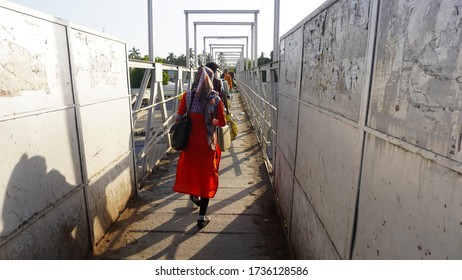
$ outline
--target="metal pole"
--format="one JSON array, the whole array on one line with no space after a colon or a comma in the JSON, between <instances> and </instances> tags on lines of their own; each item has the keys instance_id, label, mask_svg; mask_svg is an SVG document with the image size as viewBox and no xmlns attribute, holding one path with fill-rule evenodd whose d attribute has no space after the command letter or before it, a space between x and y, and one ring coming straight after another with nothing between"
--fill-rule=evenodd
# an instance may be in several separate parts
<instances>
[{"instance_id":1,"label":"metal pole","mask_svg":"<svg viewBox=\"0 0 462 280\"><path fill-rule=\"evenodd\" d=\"M154 56L153 37L153 17L152 13L153 7L152 0L148 0L148 31L149 51L149 58L151 62L154 62Z\"/></svg>"},{"instance_id":2,"label":"metal pole","mask_svg":"<svg viewBox=\"0 0 462 280\"><path fill-rule=\"evenodd\" d=\"M248 38L246 38L246 56L244 60L244 69L245 71L246 67L249 67L245 64L248 63L245 61L249 59L248 49L249 50L248 42Z\"/></svg>"},{"instance_id":3,"label":"metal pole","mask_svg":"<svg viewBox=\"0 0 462 280\"><path fill-rule=\"evenodd\" d=\"M203 64L205 65L207 63L206 58L206 39L204 36L203 41Z\"/></svg>"},{"instance_id":4,"label":"metal pole","mask_svg":"<svg viewBox=\"0 0 462 280\"><path fill-rule=\"evenodd\" d=\"M258 41L258 36L257 21L257 17L258 13L255 13L254 16L255 19L254 19L255 39L255 67L258 67L258 55L257 51Z\"/></svg>"},{"instance_id":5,"label":"metal pole","mask_svg":"<svg viewBox=\"0 0 462 280\"><path fill-rule=\"evenodd\" d=\"M186 59L185 66L188 68L190 68L189 61L189 55L190 57L189 50L189 33L188 14L185 10L185 21L186 39Z\"/></svg>"},{"instance_id":6,"label":"metal pole","mask_svg":"<svg viewBox=\"0 0 462 280\"><path fill-rule=\"evenodd\" d=\"M195 23L194 26L194 67L197 67L197 27Z\"/></svg>"},{"instance_id":7,"label":"metal pole","mask_svg":"<svg viewBox=\"0 0 462 280\"><path fill-rule=\"evenodd\" d=\"M280 0L275 0L274 4L274 29L273 48L273 62L278 61L279 59L279 24L280 4Z\"/></svg>"},{"instance_id":8,"label":"metal pole","mask_svg":"<svg viewBox=\"0 0 462 280\"><path fill-rule=\"evenodd\" d=\"M252 61L251 65L255 63L253 63L254 61L254 54L255 42L254 33L254 29L252 26L251 31L251 38L252 42L251 47L251 63Z\"/></svg>"}]
</instances>

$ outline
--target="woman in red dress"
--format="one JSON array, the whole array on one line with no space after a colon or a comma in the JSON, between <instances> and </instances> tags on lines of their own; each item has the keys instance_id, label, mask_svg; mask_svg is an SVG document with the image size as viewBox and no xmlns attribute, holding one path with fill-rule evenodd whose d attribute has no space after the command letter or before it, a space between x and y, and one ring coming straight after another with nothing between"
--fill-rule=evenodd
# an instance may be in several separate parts
<instances>
[{"instance_id":1,"label":"woman in red dress","mask_svg":"<svg viewBox=\"0 0 462 280\"><path fill-rule=\"evenodd\" d=\"M190 107L190 116L192 120L192 128L186 148L181 151L178 161L175 184L173 188L174 192L189 194L191 199L196 205L200 207L197 222L197 226L201 229L209 223L210 219L206 215L209 199L215 196L218 186L218 172L221 155L221 151L217 142L216 126L225 126L226 123L223 104L216 91L214 91L212 82L213 76L212 70L206 67L201 66L198 71L197 77L193 85L193 89L184 94L181 100L177 113L177 120L186 113L187 106Z\"/></svg>"}]
</instances>

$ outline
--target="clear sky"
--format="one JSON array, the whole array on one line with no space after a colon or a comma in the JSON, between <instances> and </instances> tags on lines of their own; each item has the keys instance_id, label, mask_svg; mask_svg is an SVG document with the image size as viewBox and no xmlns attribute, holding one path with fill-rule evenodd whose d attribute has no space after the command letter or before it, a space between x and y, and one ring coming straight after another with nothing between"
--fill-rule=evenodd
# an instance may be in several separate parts
<instances>
[{"instance_id":1,"label":"clear sky","mask_svg":"<svg viewBox=\"0 0 462 280\"><path fill-rule=\"evenodd\" d=\"M9 0L9 1L105 33L126 42L128 49L136 47L142 55L148 54L147 0ZM153 0L154 34L154 55L166 58L171 51L177 56L186 53L185 16L184 10L259 10L258 19L258 56L263 52L268 58L273 46L274 4L274 0ZM280 37L284 34L326 1L324 0L280 0ZM197 44L198 52L203 50L203 36L247 36L251 36L250 26L213 26L197 25ZM194 43L193 22L202 21L213 21L254 22L254 15L241 14L229 15L189 14L190 41L189 46L193 49ZM206 44L224 43L229 44L243 44L245 39L229 39L219 40L207 39Z\"/></svg>"}]
</instances>

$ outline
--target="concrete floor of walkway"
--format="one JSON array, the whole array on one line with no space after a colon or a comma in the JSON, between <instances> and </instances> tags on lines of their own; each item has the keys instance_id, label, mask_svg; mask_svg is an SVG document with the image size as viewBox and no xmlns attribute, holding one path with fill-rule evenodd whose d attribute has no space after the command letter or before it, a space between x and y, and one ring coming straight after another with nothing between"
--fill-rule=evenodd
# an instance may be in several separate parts
<instances>
[{"instance_id":1,"label":"concrete floor of walkway","mask_svg":"<svg viewBox=\"0 0 462 280\"><path fill-rule=\"evenodd\" d=\"M230 149L222 153L219 175L219 187L215 198L211 199L207 214L212 221L200 231L196 224L198 208L189 200L189 196L172 192L178 156L178 152L169 153L160 163L155 172L145 180L137 197L131 202L115 224L95 248L93 259L140 259L163 260L188 259L244 260L285 259L291 258L269 178L258 142L244 109L240 94L235 93L231 109L238 123L239 132Z\"/></svg>"}]
</instances>

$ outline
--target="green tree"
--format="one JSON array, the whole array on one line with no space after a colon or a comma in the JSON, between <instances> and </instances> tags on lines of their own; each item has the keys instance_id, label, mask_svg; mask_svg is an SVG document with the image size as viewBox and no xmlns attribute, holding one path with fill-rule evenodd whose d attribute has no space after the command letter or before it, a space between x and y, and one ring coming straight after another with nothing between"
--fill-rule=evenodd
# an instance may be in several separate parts
<instances>
[{"instance_id":1,"label":"green tree","mask_svg":"<svg viewBox=\"0 0 462 280\"><path fill-rule=\"evenodd\" d=\"M139 88L141 85L142 79L144 75L144 70L146 69L134 68L130 68L130 82L131 88Z\"/></svg>"},{"instance_id":2,"label":"green tree","mask_svg":"<svg viewBox=\"0 0 462 280\"><path fill-rule=\"evenodd\" d=\"M128 57L131 59L141 59L140 53L138 48L134 47L130 50L129 49L129 53Z\"/></svg>"},{"instance_id":3,"label":"green tree","mask_svg":"<svg viewBox=\"0 0 462 280\"><path fill-rule=\"evenodd\" d=\"M168 72L169 71L163 71L163 78L162 83L163 85L167 85L169 82L170 78Z\"/></svg>"},{"instance_id":4,"label":"green tree","mask_svg":"<svg viewBox=\"0 0 462 280\"><path fill-rule=\"evenodd\" d=\"M271 58L265 57L263 52L261 52L261 56L258 59L258 66L269 63L272 61Z\"/></svg>"},{"instance_id":5,"label":"green tree","mask_svg":"<svg viewBox=\"0 0 462 280\"><path fill-rule=\"evenodd\" d=\"M177 65L181 66L185 66L186 64L186 55L182 54L181 55L177 57L174 64Z\"/></svg>"},{"instance_id":6,"label":"green tree","mask_svg":"<svg viewBox=\"0 0 462 280\"><path fill-rule=\"evenodd\" d=\"M166 59L166 63L170 64L174 64L176 63L176 59L177 59L174 53L172 52L170 52L167 57Z\"/></svg>"},{"instance_id":7,"label":"green tree","mask_svg":"<svg viewBox=\"0 0 462 280\"><path fill-rule=\"evenodd\" d=\"M167 62L166 59L160 57L156 57L155 60L156 63L166 63Z\"/></svg>"}]
</instances>

